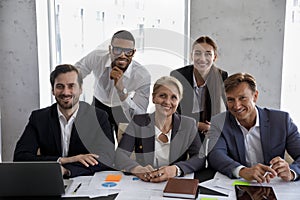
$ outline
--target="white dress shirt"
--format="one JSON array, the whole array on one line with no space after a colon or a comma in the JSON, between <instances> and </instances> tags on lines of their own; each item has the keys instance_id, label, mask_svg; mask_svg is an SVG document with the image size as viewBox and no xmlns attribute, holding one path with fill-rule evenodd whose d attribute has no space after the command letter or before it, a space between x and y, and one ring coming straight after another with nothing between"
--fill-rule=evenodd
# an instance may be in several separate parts
<instances>
[{"instance_id":1,"label":"white dress shirt","mask_svg":"<svg viewBox=\"0 0 300 200\"><path fill-rule=\"evenodd\" d=\"M259 114L257 109L255 106L256 114L256 121L255 126L251 127L249 131L239 123L237 119L236 120L242 131L244 136L245 150L247 167L251 167L259 163L264 163L264 160L262 146L260 137L259 120ZM239 173L241 169L246 166L240 165L242 166L239 166L233 170L233 175L238 178L240 178ZM295 181L298 177L295 171L291 169L290 168L291 171L294 175L294 179Z\"/></svg>"},{"instance_id":2,"label":"white dress shirt","mask_svg":"<svg viewBox=\"0 0 300 200\"><path fill-rule=\"evenodd\" d=\"M158 127L156 125L155 128L155 141L154 158L154 167L158 168L162 166L167 166L169 165L169 161L170 145L171 136L172 128L166 135L168 139L168 142L164 143L160 141L158 137L162 133Z\"/></svg>"},{"instance_id":3,"label":"white dress shirt","mask_svg":"<svg viewBox=\"0 0 300 200\"><path fill-rule=\"evenodd\" d=\"M193 108L192 113L199 113L203 111L204 111L205 101L205 97L203 93L204 93L204 89L206 85L206 82L202 85L198 87L197 84L194 74L193 75L194 91L196 95L194 95Z\"/></svg>"},{"instance_id":4,"label":"white dress shirt","mask_svg":"<svg viewBox=\"0 0 300 200\"><path fill-rule=\"evenodd\" d=\"M245 151L245 152L247 167L251 167L259 163L264 163L264 160L260 134L259 123L259 114L257 109L255 106L256 114L256 119L255 126L251 127L249 131L244 127L241 125L237 119L236 120L239 126L240 127L244 137ZM244 166L240 166L235 169L234 168L233 174L235 177L239 177L239 172Z\"/></svg>"},{"instance_id":5,"label":"white dress shirt","mask_svg":"<svg viewBox=\"0 0 300 200\"><path fill-rule=\"evenodd\" d=\"M85 77L92 72L93 72L95 78L94 87L94 96L101 102L107 106L112 107L119 106L121 105L125 114L128 119L132 119L131 118L133 114L141 114L146 113L149 102L150 91L151 77L149 73L144 66L133 60L128 67L123 76L123 86L127 89L128 93L128 97L123 101L121 101L114 85L114 80L110 80L111 64L111 60L109 52L105 50L96 49L83 58L74 65L79 68L84 78Z\"/></svg>"},{"instance_id":6,"label":"white dress shirt","mask_svg":"<svg viewBox=\"0 0 300 200\"><path fill-rule=\"evenodd\" d=\"M79 105L77 109L73 114L68 121L66 119L64 115L63 115L59 109L59 106L57 105L58 116L60 124L61 132L61 139L62 153L62 157L67 157L68 155L70 140L72 129L73 123L74 125L74 119L75 121L78 111L79 107Z\"/></svg>"}]
</instances>

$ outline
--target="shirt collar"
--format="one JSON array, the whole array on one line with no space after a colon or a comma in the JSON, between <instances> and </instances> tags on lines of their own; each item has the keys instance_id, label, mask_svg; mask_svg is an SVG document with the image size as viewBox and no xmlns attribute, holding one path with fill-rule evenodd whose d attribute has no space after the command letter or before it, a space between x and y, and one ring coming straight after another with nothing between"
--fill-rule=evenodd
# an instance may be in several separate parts
<instances>
[{"instance_id":1,"label":"shirt collar","mask_svg":"<svg viewBox=\"0 0 300 200\"><path fill-rule=\"evenodd\" d=\"M66 119L64 115L62 113L59 108L59 106L57 103L57 107L58 117L61 118L63 118L66 122ZM72 121L76 118L79 108L79 104L78 107L72 115L69 120L69 121L72 120Z\"/></svg>"},{"instance_id":2,"label":"shirt collar","mask_svg":"<svg viewBox=\"0 0 300 200\"><path fill-rule=\"evenodd\" d=\"M198 88L196 80L194 73L193 74L193 86L194 88ZM205 82L202 86L198 87L200 88L204 87L207 83L205 80Z\"/></svg>"},{"instance_id":3,"label":"shirt collar","mask_svg":"<svg viewBox=\"0 0 300 200\"><path fill-rule=\"evenodd\" d=\"M157 140L158 141L163 144L158 138L161 133L162 133L158 127L156 125L155 127L155 136ZM167 135L168 141L167 143L164 144L169 144L170 144L171 139L171 135L172 129L170 129L170 130L166 135L165 133L166 137Z\"/></svg>"},{"instance_id":4,"label":"shirt collar","mask_svg":"<svg viewBox=\"0 0 300 200\"><path fill-rule=\"evenodd\" d=\"M258 110L255 105L256 117L256 121L253 127L259 127L259 115ZM236 121L239 126L242 126L238 120L237 119L236 117L235 119Z\"/></svg>"}]
</instances>

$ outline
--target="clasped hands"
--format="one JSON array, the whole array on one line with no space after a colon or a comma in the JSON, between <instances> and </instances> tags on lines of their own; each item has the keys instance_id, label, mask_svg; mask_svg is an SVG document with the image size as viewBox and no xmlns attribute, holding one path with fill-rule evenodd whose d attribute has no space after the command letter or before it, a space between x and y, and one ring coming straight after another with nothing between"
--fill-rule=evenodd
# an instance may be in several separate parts
<instances>
[{"instance_id":1,"label":"clasped hands","mask_svg":"<svg viewBox=\"0 0 300 200\"><path fill-rule=\"evenodd\" d=\"M239 175L246 180L250 181L255 180L259 183L261 183L265 182L269 183L271 179L277 176L281 178L282 180L286 181L290 181L294 179L294 174L290 169L289 164L283 159L278 156L277 156L270 161L270 166L265 165L261 164L258 164L254 166L249 168L245 167L240 170Z\"/></svg>"},{"instance_id":2,"label":"clasped hands","mask_svg":"<svg viewBox=\"0 0 300 200\"><path fill-rule=\"evenodd\" d=\"M134 167L131 171L132 175L133 174L142 180L148 182L154 182L156 183L165 181L172 177L175 177L177 173L177 169L175 165L169 166L163 166L157 169L155 169L150 165L148 165L144 167L139 165L139 166Z\"/></svg>"}]
</instances>

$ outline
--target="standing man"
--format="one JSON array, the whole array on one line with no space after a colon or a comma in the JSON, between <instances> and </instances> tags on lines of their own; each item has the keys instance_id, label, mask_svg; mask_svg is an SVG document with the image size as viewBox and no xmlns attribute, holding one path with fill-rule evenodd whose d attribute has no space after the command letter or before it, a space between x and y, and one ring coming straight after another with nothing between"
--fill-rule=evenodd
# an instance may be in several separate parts
<instances>
[{"instance_id":1,"label":"standing man","mask_svg":"<svg viewBox=\"0 0 300 200\"><path fill-rule=\"evenodd\" d=\"M79 102L79 98L82 92L82 77L77 68L71 65L58 65L50 76L50 80L52 88L52 93L55 97L57 103L49 107L33 111L22 135L16 145L14 156L14 161L58 161L62 166L62 171L63 175L71 177L82 175L91 175L95 172L110 169L113 163L114 155L114 140L107 113L99 109L95 108L84 102Z\"/></svg>"},{"instance_id":2,"label":"standing man","mask_svg":"<svg viewBox=\"0 0 300 200\"><path fill-rule=\"evenodd\" d=\"M293 122L288 113L281 111L258 107L256 104L258 97L258 93L254 77L246 73L237 73L227 78L224 82L228 111L220 114L212 118L211 127L208 134L209 140L209 148L208 161L211 167L231 178L237 178L241 177L249 181L254 180L260 183L269 181L276 176L286 181L298 180L300 173L300 135L296 126ZM295 161L289 165L284 159L285 150L289 153Z\"/></svg>"},{"instance_id":3,"label":"standing man","mask_svg":"<svg viewBox=\"0 0 300 200\"><path fill-rule=\"evenodd\" d=\"M112 38L108 51L98 50L94 50L75 64L75 66L79 68L85 78L92 70L95 78L94 89L94 99L93 103L95 106L104 110L109 114L109 119L111 123L117 131L119 121L120 122L126 122L130 121L133 115L138 114L146 113L149 101L151 78L149 72L141 65L132 59L135 53L135 40L132 34L124 29L115 33Z\"/></svg>"}]
</instances>

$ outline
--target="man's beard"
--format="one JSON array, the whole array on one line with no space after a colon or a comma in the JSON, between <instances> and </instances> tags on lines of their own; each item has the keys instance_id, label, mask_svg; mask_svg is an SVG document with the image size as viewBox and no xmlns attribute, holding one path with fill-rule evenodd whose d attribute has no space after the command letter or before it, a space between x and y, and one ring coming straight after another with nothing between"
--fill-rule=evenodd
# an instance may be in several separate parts
<instances>
[{"instance_id":1,"label":"man's beard","mask_svg":"<svg viewBox=\"0 0 300 200\"><path fill-rule=\"evenodd\" d=\"M116 66L117 67L124 72L125 72L129 65L129 61L130 62L128 59L122 58L117 58L112 62L111 66L114 67ZM124 60L128 63L127 64L126 66L120 66L116 63L120 60Z\"/></svg>"},{"instance_id":2,"label":"man's beard","mask_svg":"<svg viewBox=\"0 0 300 200\"><path fill-rule=\"evenodd\" d=\"M79 100L79 98L74 97L76 96L69 95L65 96L67 95L59 95L58 99L56 96L55 98L59 106L64 109L69 109L73 108L73 106L77 104ZM69 104L69 101L67 104L64 102L63 97L71 97L71 101L72 100Z\"/></svg>"}]
</instances>

